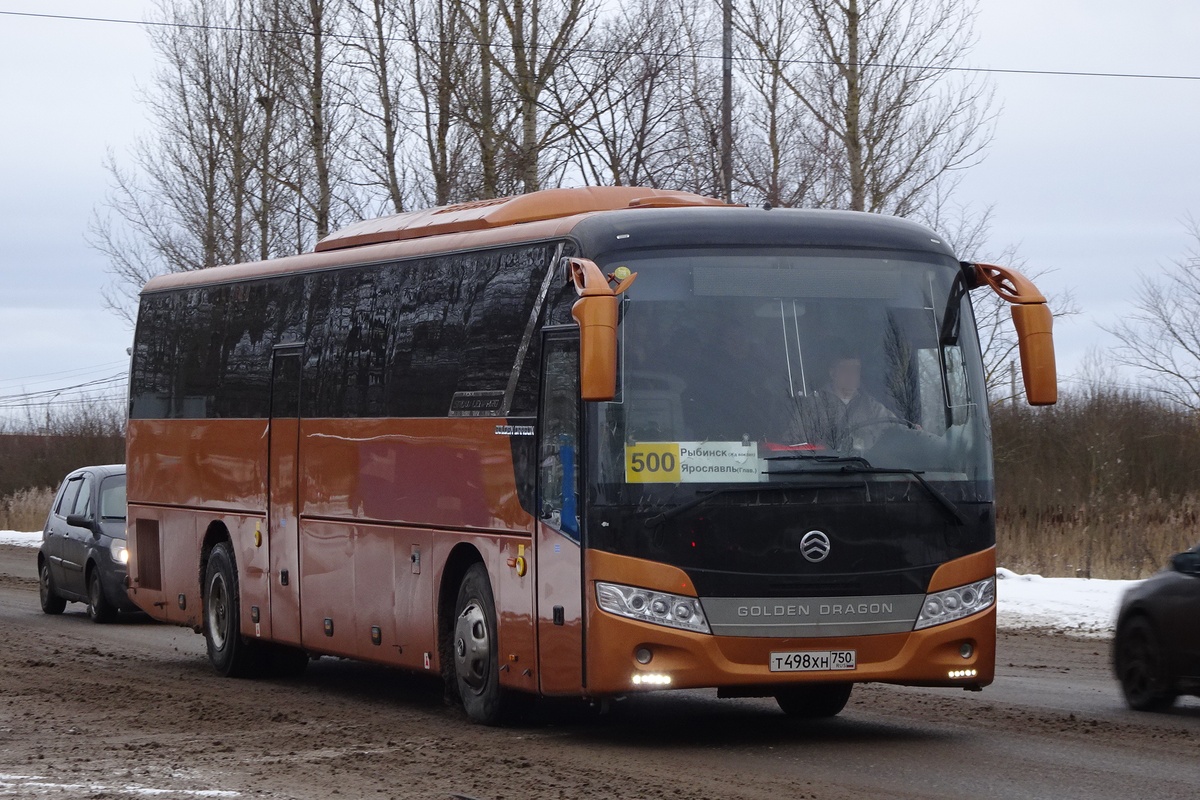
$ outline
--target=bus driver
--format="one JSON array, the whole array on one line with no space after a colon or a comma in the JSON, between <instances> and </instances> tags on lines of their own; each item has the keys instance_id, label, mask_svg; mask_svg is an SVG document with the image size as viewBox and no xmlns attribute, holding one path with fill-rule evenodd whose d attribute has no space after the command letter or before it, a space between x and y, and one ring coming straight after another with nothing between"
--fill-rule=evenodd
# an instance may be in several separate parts
<instances>
[{"instance_id":1,"label":"bus driver","mask_svg":"<svg viewBox=\"0 0 1200 800\"><path fill-rule=\"evenodd\" d=\"M823 444L831 448L862 450L873 444L888 423L906 424L894 413L862 388L862 361L858 353L843 345L836 350L834 360L829 370L829 382L813 392L807 401L801 400L801 421L809 442Z\"/></svg>"}]
</instances>

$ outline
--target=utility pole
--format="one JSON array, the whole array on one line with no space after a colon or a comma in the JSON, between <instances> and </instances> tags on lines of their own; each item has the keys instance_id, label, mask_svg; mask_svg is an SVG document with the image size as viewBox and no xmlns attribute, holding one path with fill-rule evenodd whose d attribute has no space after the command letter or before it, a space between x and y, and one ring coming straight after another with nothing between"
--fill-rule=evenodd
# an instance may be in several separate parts
<instances>
[{"instance_id":1,"label":"utility pole","mask_svg":"<svg viewBox=\"0 0 1200 800\"><path fill-rule=\"evenodd\" d=\"M721 174L723 199L727 203L732 203L732 24L733 0L722 0L723 26L722 81L723 86L721 120L722 125L721 138Z\"/></svg>"}]
</instances>

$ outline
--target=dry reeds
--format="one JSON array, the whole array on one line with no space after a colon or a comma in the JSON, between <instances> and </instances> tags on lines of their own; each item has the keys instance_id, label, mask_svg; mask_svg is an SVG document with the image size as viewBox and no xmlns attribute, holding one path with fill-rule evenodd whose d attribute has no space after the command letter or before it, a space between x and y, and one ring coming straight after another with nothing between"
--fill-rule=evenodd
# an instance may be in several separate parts
<instances>
[{"instance_id":1,"label":"dry reeds","mask_svg":"<svg viewBox=\"0 0 1200 800\"><path fill-rule=\"evenodd\" d=\"M18 491L0 500L0 530L29 531L37 531L43 528L55 495L55 488L30 488Z\"/></svg>"},{"instance_id":2,"label":"dry reeds","mask_svg":"<svg viewBox=\"0 0 1200 800\"><path fill-rule=\"evenodd\" d=\"M1056 576L1128 579L1146 577L1165 565L1171 555L1200 543L1200 422L1190 413L1142 393L1119 389L1095 388L1062 398L1057 406L1041 409L1003 407L992 410L996 463L998 562L1014 571Z\"/></svg>"}]
</instances>

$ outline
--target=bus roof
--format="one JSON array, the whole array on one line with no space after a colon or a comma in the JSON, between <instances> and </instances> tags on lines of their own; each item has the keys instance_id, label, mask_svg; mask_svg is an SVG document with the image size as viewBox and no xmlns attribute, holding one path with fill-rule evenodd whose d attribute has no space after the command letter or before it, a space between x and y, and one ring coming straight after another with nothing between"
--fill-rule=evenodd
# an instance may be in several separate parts
<instances>
[{"instance_id":1,"label":"bus roof","mask_svg":"<svg viewBox=\"0 0 1200 800\"><path fill-rule=\"evenodd\" d=\"M311 253L164 275L153 278L142 288L144 293L257 278L286 273L321 270L360 263L565 236L582 217L598 212L628 209L707 207L730 207L720 200L687 192L623 186L602 186L564 189L550 189L524 195L480 201L399 214L356 223L323 238ZM374 251L369 256L355 252L357 248L391 243L392 247ZM511 229L520 224L519 235Z\"/></svg>"},{"instance_id":2,"label":"bus roof","mask_svg":"<svg viewBox=\"0 0 1200 800\"><path fill-rule=\"evenodd\" d=\"M933 252L952 257L952 250L929 229L907 220L859 212L825 210L755 209L730 205L702 195L637 187L590 187L546 190L516 197L487 200L407 213L355 223L322 239L313 252L263 261L229 265L160 276L148 281L142 292L147 293L315 271L570 237L577 239L589 257L619 249L719 245L735 246L836 247L852 243L860 247Z\"/></svg>"},{"instance_id":3,"label":"bus roof","mask_svg":"<svg viewBox=\"0 0 1200 800\"><path fill-rule=\"evenodd\" d=\"M623 186L604 186L546 190L518 196L478 201L394 215L353 224L322 239L314 249L319 252L378 243L428 237L442 234L472 231L561 218L589 212L634 208L651 208L725 205L722 201L692 193Z\"/></svg>"}]
</instances>

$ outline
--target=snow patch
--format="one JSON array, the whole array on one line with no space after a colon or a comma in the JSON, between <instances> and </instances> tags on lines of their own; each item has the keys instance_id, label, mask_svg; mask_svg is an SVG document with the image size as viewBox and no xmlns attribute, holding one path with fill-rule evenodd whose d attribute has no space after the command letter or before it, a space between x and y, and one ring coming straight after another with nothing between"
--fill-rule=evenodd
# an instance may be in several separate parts
<instances>
[{"instance_id":1,"label":"snow patch","mask_svg":"<svg viewBox=\"0 0 1200 800\"><path fill-rule=\"evenodd\" d=\"M1140 582L1133 580L1109 580L1070 578L1046 578L1036 574L1022 575L1000 567L997 572L998 628L1006 630L1041 629L1092 638L1109 637L1114 631L1121 598L1126 589Z\"/></svg>"},{"instance_id":2,"label":"snow patch","mask_svg":"<svg viewBox=\"0 0 1200 800\"><path fill-rule=\"evenodd\" d=\"M10 545L32 547L40 547L42 540L42 531L28 532L21 532L4 530L0 532L0 545Z\"/></svg>"}]
</instances>

